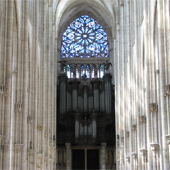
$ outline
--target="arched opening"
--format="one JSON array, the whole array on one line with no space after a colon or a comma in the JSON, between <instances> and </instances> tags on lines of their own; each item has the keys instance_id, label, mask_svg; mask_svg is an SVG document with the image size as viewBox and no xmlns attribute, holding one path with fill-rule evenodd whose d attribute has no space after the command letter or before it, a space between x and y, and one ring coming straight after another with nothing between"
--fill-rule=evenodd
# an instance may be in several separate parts
<instances>
[{"instance_id":1,"label":"arched opening","mask_svg":"<svg viewBox=\"0 0 170 170\"><path fill-rule=\"evenodd\" d=\"M102 168L103 153L105 152L107 156L105 156L106 162L105 166L110 169L115 166L114 158L115 154L115 119L114 96L114 84L112 84L112 75L109 68L113 65L110 61L110 56L113 56L112 43L111 38L108 38L111 33L107 28L105 21L101 22L101 19L96 20L97 17L92 12L82 11L73 16L69 20L61 22L62 28L59 32L58 39L58 51L60 51L60 55L58 55L58 62L60 65L60 70L58 70L58 88L57 96L58 94L57 127L57 137L58 153L57 168L66 168L67 164L66 160L70 159L70 166L73 170L77 168L74 164L76 157L76 150L83 150L82 154L84 154L84 169L88 169L92 167L88 161L94 158L89 158L89 155L93 155L98 154L98 166L96 169ZM67 157L71 154L70 158Z\"/></svg>"}]
</instances>

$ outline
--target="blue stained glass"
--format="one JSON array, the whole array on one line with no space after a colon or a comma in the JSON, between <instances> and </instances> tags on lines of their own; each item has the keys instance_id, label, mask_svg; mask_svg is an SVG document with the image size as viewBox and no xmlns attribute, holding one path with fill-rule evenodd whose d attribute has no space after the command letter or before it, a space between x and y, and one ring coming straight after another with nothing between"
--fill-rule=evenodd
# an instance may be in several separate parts
<instances>
[{"instance_id":1,"label":"blue stained glass","mask_svg":"<svg viewBox=\"0 0 170 170\"><path fill-rule=\"evenodd\" d=\"M61 51L61 56L62 58L87 57L109 57L109 48L107 35L100 24L92 18L87 15L83 15L75 20L69 25L64 33L63 32Z\"/></svg>"},{"instance_id":2,"label":"blue stained glass","mask_svg":"<svg viewBox=\"0 0 170 170\"><path fill-rule=\"evenodd\" d=\"M90 66L88 65L85 67L90 68Z\"/></svg>"}]
</instances>

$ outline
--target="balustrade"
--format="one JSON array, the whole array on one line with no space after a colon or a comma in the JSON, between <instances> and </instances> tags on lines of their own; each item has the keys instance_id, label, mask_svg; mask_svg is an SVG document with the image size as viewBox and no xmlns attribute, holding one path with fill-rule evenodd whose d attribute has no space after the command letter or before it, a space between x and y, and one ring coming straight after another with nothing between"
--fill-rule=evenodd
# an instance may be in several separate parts
<instances>
[{"instance_id":1,"label":"balustrade","mask_svg":"<svg viewBox=\"0 0 170 170\"><path fill-rule=\"evenodd\" d=\"M95 63L68 63L67 61L63 60L57 62L61 64L61 73L66 73L66 74L69 79L74 78L81 78L85 79L96 78L103 78L103 77L105 73L109 73L109 69L110 65L113 65L110 62L106 61L107 62Z\"/></svg>"}]
</instances>

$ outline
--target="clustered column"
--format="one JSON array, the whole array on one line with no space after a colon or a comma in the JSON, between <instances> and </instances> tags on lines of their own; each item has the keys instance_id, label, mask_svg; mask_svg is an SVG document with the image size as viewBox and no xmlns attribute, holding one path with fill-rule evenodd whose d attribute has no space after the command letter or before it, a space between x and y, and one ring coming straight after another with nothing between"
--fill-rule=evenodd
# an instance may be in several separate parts
<instances>
[{"instance_id":1,"label":"clustered column","mask_svg":"<svg viewBox=\"0 0 170 170\"><path fill-rule=\"evenodd\" d=\"M100 169L102 170L106 170L106 145L108 144L104 143L101 143L100 156L100 160L101 164L100 167L101 165Z\"/></svg>"},{"instance_id":2,"label":"clustered column","mask_svg":"<svg viewBox=\"0 0 170 170\"><path fill-rule=\"evenodd\" d=\"M71 147L70 149L71 144L69 143L64 144L66 145L66 170L71 170Z\"/></svg>"}]
</instances>

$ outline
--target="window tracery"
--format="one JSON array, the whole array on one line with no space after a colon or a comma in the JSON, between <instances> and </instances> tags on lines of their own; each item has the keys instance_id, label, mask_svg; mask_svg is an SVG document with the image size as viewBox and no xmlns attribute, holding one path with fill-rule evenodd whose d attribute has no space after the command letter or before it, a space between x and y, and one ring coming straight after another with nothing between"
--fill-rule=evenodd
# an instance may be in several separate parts
<instances>
[{"instance_id":1,"label":"window tracery","mask_svg":"<svg viewBox=\"0 0 170 170\"><path fill-rule=\"evenodd\" d=\"M103 57L104 58L108 58L109 56L109 48L107 35L106 33L100 24L92 18L87 15L83 15L72 22L68 27L64 33L62 39L61 54L61 58L74 58L78 57L83 58L87 58L94 57L99 58Z\"/></svg>"}]
</instances>

